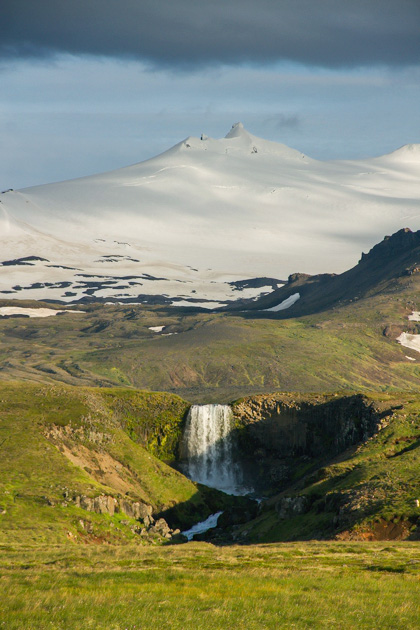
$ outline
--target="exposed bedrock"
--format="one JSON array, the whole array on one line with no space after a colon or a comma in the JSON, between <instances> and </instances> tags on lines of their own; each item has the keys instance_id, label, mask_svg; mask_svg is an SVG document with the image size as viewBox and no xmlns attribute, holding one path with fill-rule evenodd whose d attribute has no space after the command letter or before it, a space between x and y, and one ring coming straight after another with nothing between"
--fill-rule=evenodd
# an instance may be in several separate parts
<instances>
[{"instance_id":1,"label":"exposed bedrock","mask_svg":"<svg viewBox=\"0 0 420 630\"><path fill-rule=\"evenodd\" d=\"M147 526L154 524L153 511L153 507L142 502L134 502L123 499L118 499L109 495L101 495L93 498L82 495L74 498L75 505L88 511L113 515L114 513L123 512L128 516L141 521Z\"/></svg>"}]
</instances>

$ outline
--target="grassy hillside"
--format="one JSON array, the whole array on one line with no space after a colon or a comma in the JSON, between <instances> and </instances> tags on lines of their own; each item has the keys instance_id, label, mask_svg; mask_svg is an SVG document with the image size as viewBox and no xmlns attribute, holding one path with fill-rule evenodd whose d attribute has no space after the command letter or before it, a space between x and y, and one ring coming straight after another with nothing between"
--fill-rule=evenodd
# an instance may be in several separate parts
<instances>
[{"instance_id":1,"label":"grassy hillside","mask_svg":"<svg viewBox=\"0 0 420 630\"><path fill-rule=\"evenodd\" d=\"M56 542L65 539L94 541L141 540L140 533L149 523L140 521L132 511L135 504L151 506L150 510L156 518L163 513L172 515L172 526L188 526L217 509L225 501L220 493L199 488L181 474L158 459L153 453L174 460L181 425L188 405L176 396L126 391L18 383L2 383L0 389L0 539L4 542ZM115 499L122 507L118 512L107 508ZM147 533L143 540L154 538ZM95 510L90 507L96 497Z\"/></svg>"},{"instance_id":2,"label":"grassy hillside","mask_svg":"<svg viewBox=\"0 0 420 630\"><path fill-rule=\"evenodd\" d=\"M3 383L0 388L0 541L33 542L59 542L67 538L76 541L151 541L150 522L135 513L135 505L148 506L155 519L164 516L172 527L185 528L219 509L237 506L241 501L194 484L155 455L176 463L180 436L188 404L177 396L120 389L101 389L25 383ZM264 481L264 492L271 494L257 520L233 529L233 539L253 542L335 537L382 538L406 538L418 536L420 520L418 474L420 463L420 396L385 394L361 397L289 395L269 396L287 405L281 413L291 413L284 426L298 446L294 453L292 441L284 453L284 437L278 419L270 423L251 409L251 432L244 426L238 428L243 450L245 439L250 472L259 468ZM341 451L376 426L376 414L381 420L381 430L366 441ZM354 433L353 423L364 423L374 406L370 424ZM304 430L311 416L314 422L305 438ZM221 536L233 540L228 518L229 531ZM257 478L246 480L252 487ZM118 506L109 510L109 501Z\"/></svg>"},{"instance_id":3,"label":"grassy hillside","mask_svg":"<svg viewBox=\"0 0 420 630\"><path fill-rule=\"evenodd\" d=\"M302 274L293 274L285 286L258 300L232 304L226 312L199 312L186 308L134 305L84 304L76 306L82 313L64 313L53 317L32 319L19 317L0 318L0 379L32 380L39 382L61 382L74 385L133 387L144 390L176 393L193 402L226 402L247 394L283 391L323 392L346 391L418 391L420 382L419 353L401 347L396 341L399 333L420 331L420 325L407 320L411 310L420 310L420 234L404 229L378 243L353 269L339 275L327 274L312 277ZM296 293L301 296L289 309L277 312L264 311ZM24 302L3 300L0 305L29 304ZM157 333L152 327L164 327Z\"/></svg>"},{"instance_id":4,"label":"grassy hillside","mask_svg":"<svg viewBox=\"0 0 420 630\"><path fill-rule=\"evenodd\" d=\"M406 319L411 310L418 308L418 280L407 278L403 284L397 284L388 292L350 302L325 312L298 318L281 319L274 314L191 313L140 306L88 306L83 314L65 314L44 319L13 318L0 320L0 379L33 380L39 382L61 382L73 385L135 387L143 390L172 392L194 402L226 402L251 393L283 391L418 391L420 379L420 355L399 345L395 340L401 331L416 330L416 325ZM151 332L150 326L166 326L162 334Z\"/></svg>"}]
</instances>

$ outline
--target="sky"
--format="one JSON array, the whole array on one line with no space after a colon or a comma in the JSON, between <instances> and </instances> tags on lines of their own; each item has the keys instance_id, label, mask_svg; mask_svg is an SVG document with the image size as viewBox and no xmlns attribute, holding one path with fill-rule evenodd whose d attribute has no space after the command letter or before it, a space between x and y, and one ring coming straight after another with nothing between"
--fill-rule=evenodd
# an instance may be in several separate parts
<instances>
[{"instance_id":1,"label":"sky","mask_svg":"<svg viewBox=\"0 0 420 630\"><path fill-rule=\"evenodd\" d=\"M225 136L234 122L241 121L250 133L289 145L316 159L355 159L383 154L409 143L420 143L420 0L135 0L2 0L0 39L0 189L18 188L73 178L122 167L157 155L190 135Z\"/></svg>"}]
</instances>

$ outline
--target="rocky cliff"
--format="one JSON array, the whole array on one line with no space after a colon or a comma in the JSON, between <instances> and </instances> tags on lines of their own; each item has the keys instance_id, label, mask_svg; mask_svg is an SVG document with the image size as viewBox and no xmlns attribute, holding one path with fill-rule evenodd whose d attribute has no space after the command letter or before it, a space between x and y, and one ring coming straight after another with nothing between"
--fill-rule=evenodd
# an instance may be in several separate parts
<instances>
[{"instance_id":1,"label":"rocky cliff","mask_svg":"<svg viewBox=\"0 0 420 630\"><path fill-rule=\"evenodd\" d=\"M300 299L288 308L280 311L274 316L282 318L298 317L326 311L335 307L382 292L392 292L397 285L401 285L402 279L417 273L420 267L420 231L413 232L408 228L404 228L390 236L386 236L366 254L362 253L361 258L356 266L341 274L327 274L311 275L300 273L292 273L283 286L258 300L250 300L228 306L226 310L238 310L246 308L251 311L260 311L277 305L295 293L299 293Z\"/></svg>"},{"instance_id":2,"label":"rocky cliff","mask_svg":"<svg viewBox=\"0 0 420 630\"><path fill-rule=\"evenodd\" d=\"M230 534L233 540L269 542L278 540L319 539L331 538L368 540L405 539L420 539L420 501L418 495L418 471L420 452L420 398L415 395L382 394L342 396L276 394L241 399L233 405L240 449L244 464L266 498L260 506L259 515L251 521L231 527Z\"/></svg>"},{"instance_id":3,"label":"rocky cliff","mask_svg":"<svg viewBox=\"0 0 420 630\"><path fill-rule=\"evenodd\" d=\"M366 440L377 432L386 422L391 410L387 404L377 405L361 394L351 396L325 395L274 394L243 398L233 404L238 446L245 468L252 483L266 492L283 487L298 475L298 469L305 470L327 458L337 455L350 446Z\"/></svg>"}]
</instances>

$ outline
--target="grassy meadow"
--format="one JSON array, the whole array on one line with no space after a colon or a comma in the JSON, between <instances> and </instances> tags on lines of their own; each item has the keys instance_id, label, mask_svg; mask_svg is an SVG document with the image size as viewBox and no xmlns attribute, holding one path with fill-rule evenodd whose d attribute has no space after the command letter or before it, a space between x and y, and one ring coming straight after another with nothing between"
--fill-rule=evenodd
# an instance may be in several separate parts
<instances>
[{"instance_id":1,"label":"grassy meadow","mask_svg":"<svg viewBox=\"0 0 420 630\"><path fill-rule=\"evenodd\" d=\"M420 601L420 547L413 542L395 543L289 543L251 546L215 547L207 543L194 542L185 545L154 547L65 545L61 546L22 548L13 545L1 547L0 564L1 581L0 626L8 629L113 630L226 630L240 628L247 630L309 629L374 630L418 629Z\"/></svg>"},{"instance_id":2,"label":"grassy meadow","mask_svg":"<svg viewBox=\"0 0 420 630\"><path fill-rule=\"evenodd\" d=\"M166 308L141 305L83 305L84 314L68 313L43 319L16 318L0 319L0 380L29 380L39 382L60 382L72 385L132 387L143 390L172 392L191 402L228 402L245 395L281 391L329 392L342 391L418 391L420 370L416 357L416 353L401 346L395 340L400 332L416 326L407 319L417 300L417 285L408 285L394 285L391 292L371 296L304 317L285 319L285 314L191 312L186 309ZM157 334L149 329L154 326L165 326L164 334Z\"/></svg>"}]
</instances>

